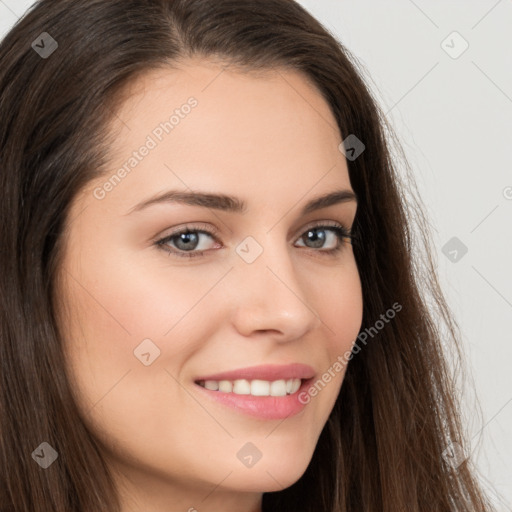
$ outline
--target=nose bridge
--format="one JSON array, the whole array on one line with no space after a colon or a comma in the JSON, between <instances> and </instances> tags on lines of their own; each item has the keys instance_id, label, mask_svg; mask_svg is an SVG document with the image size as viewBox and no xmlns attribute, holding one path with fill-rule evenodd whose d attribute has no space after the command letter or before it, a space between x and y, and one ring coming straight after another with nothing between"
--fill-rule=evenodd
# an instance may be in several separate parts
<instances>
[{"instance_id":1,"label":"nose bridge","mask_svg":"<svg viewBox=\"0 0 512 512\"><path fill-rule=\"evenodd\" d=\"M250 235L236 247L237 256L235 270L237 287L236 302L236 316L237 328L246 335L255 330L278 330L284 338L297 338L312 327L319 317L308 302L307 290L302 286L290 255L288 243L275 233L265 234L262 244Z\"/></svg>"}]
</instances>

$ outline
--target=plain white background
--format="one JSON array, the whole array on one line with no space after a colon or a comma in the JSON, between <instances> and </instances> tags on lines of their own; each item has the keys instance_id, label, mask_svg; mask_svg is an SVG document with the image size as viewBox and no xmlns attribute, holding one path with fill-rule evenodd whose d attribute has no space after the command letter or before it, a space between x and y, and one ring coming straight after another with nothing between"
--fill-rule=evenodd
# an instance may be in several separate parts
<instances>
[{"instance_id":1,"label":"plain white background","mask_svg":"<svg viewBox=\"0 0 512 512\"><path fill-rule=\"evenodd\" d=\"M438 269L442 286L462 332L464 348L475 391L470 380L464 389L466 426L471 443L470 454L477 466L482 480L498 511L512 511L512 280L512 154L512 0L461 0L448 2L440 0L299 0L311 13L353 53L368 74L365 78L394 128L405 151L433 226ZM0 0L0 36L4 35L33 2L28 0ZM446 245L455 236L468 250L461 258L460 247ZM479 402L483 415L476 414Z\"/></svg>"}]
</instances>

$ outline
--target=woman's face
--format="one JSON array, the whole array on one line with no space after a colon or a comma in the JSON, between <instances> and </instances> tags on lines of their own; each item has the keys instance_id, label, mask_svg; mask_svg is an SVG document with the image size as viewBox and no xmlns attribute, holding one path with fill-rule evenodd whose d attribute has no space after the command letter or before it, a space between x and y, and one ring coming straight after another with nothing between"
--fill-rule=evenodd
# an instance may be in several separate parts
<instances>
[{"instance_id":1,"label":"woman's face","mask_svg":"<svg viewBox=\"0 0 512 512\"><path fill-rule=\"evenodd\" d=\"M100 441L105 456L123 487L124 510L162 510L258 510L262 492L284 489L297 481L306 469L340 389L346 368L335 364L354 343L362 322L362 297L360 280L350 242L337 235L336 226L352 227L357 205L351 198L315 205L314 199L339 191L352 191L345 158L338 148L342 138L326 101L300 74L283 70L258 76L222 68L211 62L194 59L177 70L158 70L138 80L110 127L116 135L107 175L89 185L73 202L63 260L61 298L69 314L61 323L69 371L83 418ZM314 397L305 392L324 377ZM144 203L165 193L167 200ZM173 196L170 191L198 197Z\"/></svg>"}]
</instances>

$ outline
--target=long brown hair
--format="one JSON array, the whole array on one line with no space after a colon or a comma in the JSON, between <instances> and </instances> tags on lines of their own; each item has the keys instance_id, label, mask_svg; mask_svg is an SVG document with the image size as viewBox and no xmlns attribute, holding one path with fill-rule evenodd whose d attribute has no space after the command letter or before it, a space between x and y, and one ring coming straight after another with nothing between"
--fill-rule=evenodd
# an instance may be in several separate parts
<instances>
[{"instance_id":1,"label":"long brown hair","mask_svg":"<svg viewBox=\"0 0 512 512\"><path fill-rule=\"evenodd\" d=\"M37 2L6 36L0 45L0 301L0 511L18 512L119 512L115 486L93 435L81 421L64 369L65 365L56 314L58 269L71 201L86 184L108 170L108 126L128 84L142 74L157 67L172 68L174 62L193 56L214 58L243 70L297 69L314 84L331 107L343 139L353 133L366 147L356 159L348 159L350 182L360 201L354 225L354 253L362 281L364 308L362 331L373 334L349 362L342 389L305 473L294 485L281 491L263 494L264 512L373 512L490 511L468 459L458 465L446 463L445 450L454 442L464 445L452 378L442 351L444 343L457 346L457 329L437 282L429 248L428 227L415 200L406 201L406 192L413 190L412 181L401 183L390 147L390 130L348 50L293 0L43 0ZM58 452L58 461L43 471L30 454L45 441ZM394 303L403 307L380 331L374 325ZM423 236L420 246L411 227L414 218Z\"/></svg>"}]
</instances>

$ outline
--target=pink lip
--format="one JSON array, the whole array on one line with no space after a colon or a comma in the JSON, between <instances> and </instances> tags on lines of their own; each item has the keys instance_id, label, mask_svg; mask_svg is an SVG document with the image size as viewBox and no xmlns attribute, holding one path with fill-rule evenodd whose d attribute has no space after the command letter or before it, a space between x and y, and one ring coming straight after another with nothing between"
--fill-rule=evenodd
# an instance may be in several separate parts
<instances>
[{"instance_id":1,"label":"pink lip","mask_svg":"<svg viewBox=\"0 0 512 512\"><path fill-rule=\"evenodd\" d=\"M198 390L208 398L245 414L267 420L278 419L283 419L297 414L303 410L306 404L299 401L299 395L308 388L315 375L315 370L309 365L296 363L287 365L262 365L202 376L195 380ZM271 381L292 379L297 377L303 381L298 391L291 395L279 396L259 396L245 395L209 390L199 385L200 381L212 380L216 381L227 380L232 381L241 379L252 380L258 379Z\"/></svg>"},{"instance_id":2,"label":"pink lip","mask_svg":"<svg viewBox=\"0 0 512 512\"><path fill-rule=\"evenodd\" d=\"M294 378L307 379L313 378L315 374L314 369L308 365L297 363L286 365L262 365L228 371L196 378L196 382L200 381L211 380L217 381L224 380L228 380L232 381L241 379L252 380L256 379L272 381L284 379L285 380Z\"/></svg>"}]
</instances>

